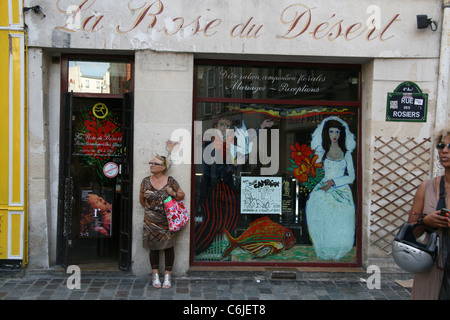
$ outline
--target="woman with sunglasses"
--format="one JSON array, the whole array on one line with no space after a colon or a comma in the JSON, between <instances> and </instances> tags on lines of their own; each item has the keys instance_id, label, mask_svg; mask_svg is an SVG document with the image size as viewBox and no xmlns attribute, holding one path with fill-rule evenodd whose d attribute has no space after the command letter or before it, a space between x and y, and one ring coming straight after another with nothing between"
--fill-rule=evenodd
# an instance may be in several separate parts
<instances>
[{"instance_id":1,"label":"woman with sunglasses","mask_svg":"<svg viewBox=\"0 0 450 320\"><path fill-rule=\"evenodd\" d=\"M412 299L417 300L427 300L450 299L448 290L450 277L450 272L443 270L449 270L450 266L449 248L450 240L449 230L450 224L448 213L441 213L441 210L437 210L438 202L440 195L440 188L441 180L444 179L445 187L445 203L444 208L450 208L450 126L438 133L435 139L440 162L444 169L444 175L422 182L417 191L414 199L411 212L409 216L408 222L414 226L414 234L417 238L423 234L428 230L436 230L440 238L440 252L435 264L429 271L415 275L412 293Z\"/></svg>"},{"instance_id":2,"label":"woman with sunglasses","mask_svg":"<svg viewBox=\"0 0 450 320\"><path fill-rule=\"evenodd\" d=\"M150 171L151 175L143 179L140 188L140 202L144 209L143 240L143 247L150 249L150 262L152 269L152 286L158 288L170 288L171 284L171 273L174 261L174 253L175 237L176 233L169 231L167 217L164 205L164 200L170 196L178 201L184 200L185 195L178 183L173 177L166 174L169 168L169 161L166 157L160 156L156 156L150 163ZM159 255L161 250L164 250L165 262L165 270L164 281L162 285L159 276Z\"/></svg>"}]
</instances>

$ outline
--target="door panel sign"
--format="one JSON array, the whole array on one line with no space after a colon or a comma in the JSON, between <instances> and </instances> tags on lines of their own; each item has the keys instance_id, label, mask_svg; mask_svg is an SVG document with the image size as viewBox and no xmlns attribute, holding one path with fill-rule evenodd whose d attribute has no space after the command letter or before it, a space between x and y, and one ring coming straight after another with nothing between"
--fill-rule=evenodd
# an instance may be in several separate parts
<instances>
[{"instance_id":1,"label":"door panel sign","mask_svg":"<svg viewBox=\"0 0 450 320\"><path fill-rule=\"evenodd\" d=\"M113 194L113 188L103 188L99 190L93 190L89 188L81 188L80 193L81 198L80 215L80 232L79 236L82 238L95 237L108 237L112 236L112 218L113 210L112 206Z\"/></svg>"},{"instance_id":2,"label":"door panel sign","mask_svg":"<svg viewBox=\"0 0 450 320\"><path fill-rule=\"evenodd\" d=\"M119 172L119 167L116 163L112 162L109 162L104 165L103 170L104 175L109 178L113 178L117 176Z\"/></svg>"},{"instance_id":3,"label":"door panel sign","mask_svg":"<svg viewBox=\"0 0 450 320\"><path fill-rule=\"evenodd\" d=\"M118 172L118 167L116 163L111 161L113 157L121 157L123 152L122 145L122 138L121 117L118 111L109 106L108 107L103 103L95 103L94 105L88 104L80 106L79 113L73 117L74 135L73 133L74 145L73 156L78 156L80 163L83 167L92 167L96 169L100 179L104 177L111 178L115 177Z\"/></svg>"}]
</instances>

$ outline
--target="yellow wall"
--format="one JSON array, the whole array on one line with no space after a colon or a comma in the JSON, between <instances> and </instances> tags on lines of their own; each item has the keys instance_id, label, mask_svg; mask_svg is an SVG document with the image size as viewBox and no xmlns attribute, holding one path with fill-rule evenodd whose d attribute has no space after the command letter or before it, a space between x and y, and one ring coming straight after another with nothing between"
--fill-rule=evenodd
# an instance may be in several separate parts
<instances>
[{"instance_id":1,"label":"yellow wall","mask_svg":"<svg viewBox=\"0 0 450 320\"><path fill-rule=\"evenodd\" d=\"M0 259L23 260L23 265L27 264L27 186L27 113L26 90L26 35L24 31L22 11L23 5L22 0L1 0L0 9L0 149L0 212Z\"/></svg>"}]
</instances>

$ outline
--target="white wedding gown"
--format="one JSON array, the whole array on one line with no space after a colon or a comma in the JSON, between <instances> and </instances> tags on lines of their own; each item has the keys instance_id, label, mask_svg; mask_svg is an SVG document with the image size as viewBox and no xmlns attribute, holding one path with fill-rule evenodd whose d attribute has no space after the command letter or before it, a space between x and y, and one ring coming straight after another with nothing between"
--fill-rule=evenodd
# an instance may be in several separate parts
<instances>
[{"instance_id":1,"label":"white wedding gown","mask_svg":"<svg viewBox=\"0 0 450 320\"><path fill-rule=\"evenodd\" d=\"M310 238L313 244L318 259L327 260L339 260L349 252L353 246L355 234L355 208L352 193L349 184L353 182L355 177L354 168L351 153L347 152L342 160L337 160L325 159L323 162L323 168L325 172L325 177L315 187L310 194L306 204L306 220ZM325 191L320 190L324 183L331 179L336 183L329 190Z\"/></svg>"}]
</instances>

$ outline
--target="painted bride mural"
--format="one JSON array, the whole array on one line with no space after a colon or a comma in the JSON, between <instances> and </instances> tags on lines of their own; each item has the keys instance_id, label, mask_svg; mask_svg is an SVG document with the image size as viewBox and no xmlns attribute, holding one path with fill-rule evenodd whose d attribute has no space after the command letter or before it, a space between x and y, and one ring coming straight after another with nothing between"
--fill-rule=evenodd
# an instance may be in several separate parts
<instances>
[{"instance_id":1,"label":"painted bride mural","mask_svg":"<svg viewBox=\"0 0 450 320\"><path fill-rule=\"evenodd\" d=\"M355 207L351 189L349 185L355 180L355 172L352 157L352 152L356 146L355 136L350 132L347 123L334 115L323 120L313 133L311 147L318 156L317 162L321 162L325 173L324 177L314 188L310 194L306 204L306 219L309 233L318 259L327 260L339 260L352 249L355 235Z\"/></svg>"}]
</instances>

